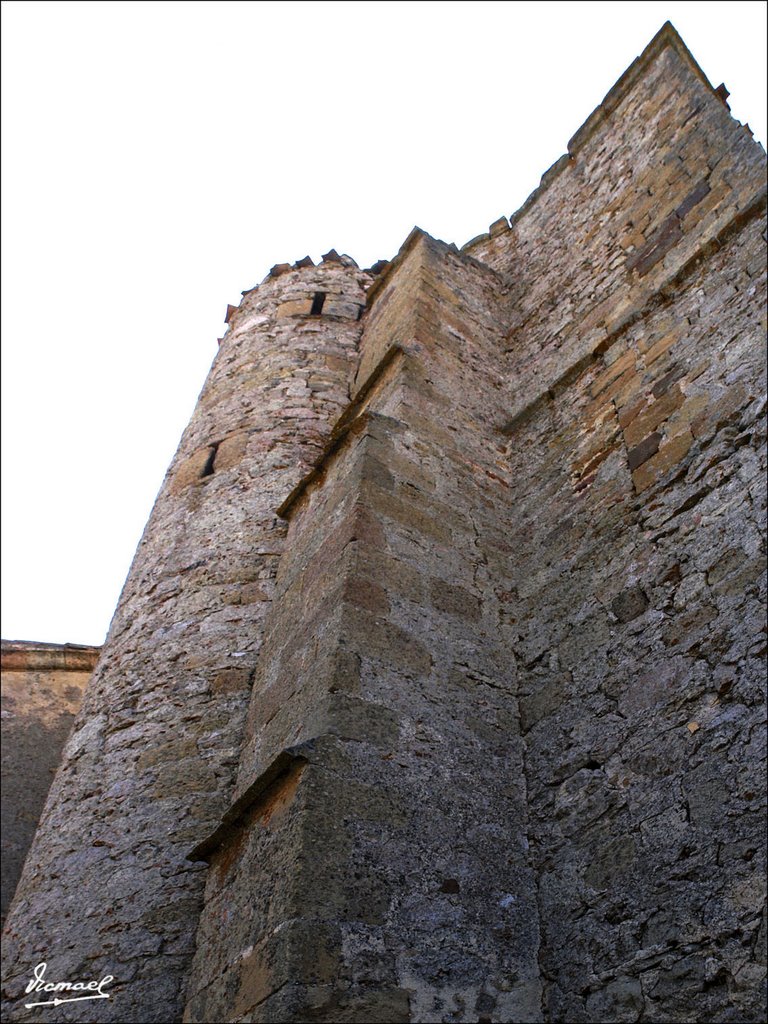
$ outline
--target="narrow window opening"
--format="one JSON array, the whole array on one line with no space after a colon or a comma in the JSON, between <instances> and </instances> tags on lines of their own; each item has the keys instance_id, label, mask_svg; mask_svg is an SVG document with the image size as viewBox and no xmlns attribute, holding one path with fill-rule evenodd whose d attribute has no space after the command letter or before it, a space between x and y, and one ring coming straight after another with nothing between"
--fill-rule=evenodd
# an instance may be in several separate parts
<instances>
[{"instance_id":1,"label":"narrow window opening","mask_svg":"<svg viewBox=\"0 0 768 1024\"><path fill-rule=\"evenodd\" d=\"M209 445L209 453L203 468L200 474L200 479L213 475L215 460L219 445L219 443L217 442Z\"/></svg>"},{"instance_id":2,"label":"narrow window opening","mask_svg":"<svg viewBox=\"0 0 768 1024\"><path fill-rule=\"evenodd\" d=\"M326 293L318 292L314 294L310 315L319 315L321 314L326 296Z\"/></svg>"}]
</instances>

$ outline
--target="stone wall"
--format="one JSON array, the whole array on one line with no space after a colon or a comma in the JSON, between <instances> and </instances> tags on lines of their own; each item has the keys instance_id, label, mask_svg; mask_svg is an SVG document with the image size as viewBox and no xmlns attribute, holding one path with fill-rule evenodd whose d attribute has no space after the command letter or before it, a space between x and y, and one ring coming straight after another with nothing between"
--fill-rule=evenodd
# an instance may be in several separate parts
<instances>
[{"instance_id":1,"label":"stone wall","mask_svg":"<svg viewBox=\"0 0 768 1024\"><path fill-rule=\"evenodd\" d=\"M245 293L240 308L228 310L229 327L160 492L125 585L100 660L64 754L5 929L6 961L23 965L17 986L35 963L48 960L58 977L111 974L118 980L114 1001L59 1008L55 1019L140 1021L180 1019L204 879L200 867L185 857L192 845L213 826L229 802L265 610L271 598L286 531L274 508L313 462L348 399L360 328L358 318L370 277L333 251L318 265L277 266L260 286ZM17 1007L15 1011L39 1021L41 1011Z\"/></svg>"},{"instance_id":2,"label":"stone wall","mask_svg":"<svg viewBox=\"0 0 768 1024\"><path fill-rule=\"evenodd\" d=\"M653 310L617 336L613 345L556 397L540 402L509 439L509 468L518 482L516 523L510 526L510 540L520 553L508 600L510 646L517 661L531 821L530 840L538 876L545 1020L759 1020L764 976L764 842L765 508L764 218L754 220Z\"/></svg>"},{"instance_id":3,"label":"stone wall","mask_svg":"<svg viewBox=\"0 0 768 1024\"><path fill-rule=\"evenodd\" d=\"M734 220L741 218L765 196L765 154L746 128L732 119L721 97L712 90L674 30L669 25L663 29L570 142L567 154L545 174L541 185L506 227L500 223L494 236L469 243L464 250L503 273L509 282L505 347L514 393L509 415L513 417L581 360L603 347L628 318L636 315L691 259L700 258Z\"/></svg>"},{"instance_id":4,"label":"stone wall","mask_svg":"<svg viewBox=\"0 0 768 1024\"><path fill-rule=\"evenodd\" d=\"M26 855L33 838L43 806L85 688L98 658L99 647L47 644L3 640L0 649L2 724L2 916L3 920L18 882Z\"/></svg>"},{"instance_id":5,"label":"stone wall","mask_svg":"<svg viewBox=\"0 0 768 1024\"><path fill-rule=\"evenodd\" d=\"M196 851L213 863L186 1019L277 1020L670 1020L760 1019L762 885L754 870L764 855L754 803L763 791L755 745L761 710L758 657L764 654L764 281L764 156L705 81L674 33L666 28L571 145L571 153L512 224L465 248L466 258L413 235L389 271L371 288L353 404L324 464L284 506L293 526L254 688L234 810L222 829ZM476 848L442 887L428 883L449 850L461 861L464 844L453 829L467 788L474 796L467 818L498 837L495 887ZM432 784L410 789L416 736L428 736L417 756L434 763ZM522 796L499 809L498 780L522 779ZM722 561L728 582L719 594L708 591L708 569ZM722 849L744 849L744 864L724 865ZM535 908L526 902L531 867L537 879ZM516 877L502 885L504 864L515 864ZM471 935L472 952L451 947ZM728 768L711 762L728 748ZM478 734L484 759L470 756ZM698 821L688 795L698 788ZM514 936L537 961L519 955ZM273 880L284 899L268 898ZM417 902L420 918L402 913Z\"/></svg>"},{"instance_id":6,"label":"stone wall","mask_svg":"<svg viewBox=\"0 0 768 1024\"><path fill-rule=\"evenodd\" d=\"M765 652L765 157L704 77L671 27L666 25L582 129L521 211L460 251L415 229L393 262L372 275L331 252L320 266L279 267L228 316L230 327L152 515L30 855L8 925L11 1000L56 933L56 974L115 974L114 998L105 1006L34 1019L293 1021L755 1021L764 1019L764 846L757 824L764 804L761 660Z\"/></svg>"},{"instance_id":7,"label":"stone wall","mask_svg":"<svg viewBox=\"0 0 768 1024\"><path fill-rule=\"evenodd\" d=\"M538 919L527 846L526 791L514 688L514 667L497 641L498 602L490 582L503 580L507 552L496 526L509 498L509 483L496 473L497 452L485 427L502 412L485 396L500 335L493 304L498 275L420 234L379 296L385 319L373 308L362 342L362 365L371 346L389 370L370 370L376 384L360 387L365 398L321 470L284 510L291 523L256 677L237 786L239 815L202 851L212 864L186 1020L400 1020L471 1019L493 1007L507 1019L532 1019L540 1003L537 959ZM414 328L406 343L392 312L402 292L409 297L400 309ZM385 339L400 339L398 359L389 356Z\"/></svg>"}]
</instances>

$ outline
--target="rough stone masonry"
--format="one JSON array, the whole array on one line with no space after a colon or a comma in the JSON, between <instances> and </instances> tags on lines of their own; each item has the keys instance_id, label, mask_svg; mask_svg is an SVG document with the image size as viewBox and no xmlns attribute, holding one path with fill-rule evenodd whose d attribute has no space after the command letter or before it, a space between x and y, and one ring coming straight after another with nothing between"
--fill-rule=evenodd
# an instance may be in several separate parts
<instances>
[{"instance_id":1,"label":"rough stone masonry","mask_svg":"<svg viewBox=\"0 0 768 1024\"><path fill-rule=\"evenodd\" d=\"M226 1022L756 1022L765 1019L764 661L766 645L765 156L667 23L582 127L523 208L459 250L414 229L394 261L362 271L345 255L278 266L227 315L228 329L149 521L45 808L6 926L5 1015L17 1021ZM56 981L113 977L110 999L26 1010L23 988L42 960Z\"/></svg>"},{"instance_id":2,"label":"rough stone masonry","mask_svg":"<svg viewBox=\"0 0 768 1024\"><path fill-rule=\"evenodd\" d=\"M46 798L85 688L98 658L99 647L3 641L0 650L2 722L2 896L0 907L3 919L14 892Z\"/></svg>"}]
</instances>

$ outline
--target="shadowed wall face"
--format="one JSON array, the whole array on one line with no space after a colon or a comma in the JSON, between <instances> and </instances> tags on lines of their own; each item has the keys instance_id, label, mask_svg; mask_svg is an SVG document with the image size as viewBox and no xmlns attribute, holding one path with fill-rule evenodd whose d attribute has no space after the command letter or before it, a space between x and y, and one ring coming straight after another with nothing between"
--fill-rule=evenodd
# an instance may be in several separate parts
<instances>
[{"instance_id":1,"label":"shadowed wall face","mask_svg":"<svg viewBox=\"0 0 768 1024\"><path fill-rule=\"evenodd\" d=\"M26 855L33 838L65 742L70 732L86 686L98 658L100 648L71 645L39 644L29 642L2 641L0 668L2 672L2 916L4 920L18 882Z\"/></svg>"},{"instance_id":2,"label":"shadowed wall face","mask_svg":"<svg viewBox=\"0 0 768 1024\"><path fill-rule=\"evenodd\" d=\"M519 553L506 604L513 630L527 771L531 842L541 914L545 1020L578 1021L695 1020L760 1020L764 967L765 773L764 752L766 453L765 446L764 217L757 217L656 307L634 322L556 398L544 397L514 431L507 452L508 470L518 483L516 521L510 524L509 541ZM540 481L547 480L546 502L541 501Z\"/></svg>"}]
</instances>

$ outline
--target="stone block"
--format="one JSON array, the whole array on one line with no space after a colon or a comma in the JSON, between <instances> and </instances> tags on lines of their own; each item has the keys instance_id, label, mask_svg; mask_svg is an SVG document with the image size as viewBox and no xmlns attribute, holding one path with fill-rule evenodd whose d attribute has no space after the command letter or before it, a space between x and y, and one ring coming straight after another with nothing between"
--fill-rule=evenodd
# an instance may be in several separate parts
<instances>
[{"instance_id":1,"label":"stone block","mask_svg":"<svg viewBox=\"0 0 768 1024\"><path fill-rule=\"evenodd\" d=\"M311 296L293 299L281 303L276 307L275 316L279 318L301 316L309 316L312 310L313 300Z\"/></svg>"},{"instance_id":2,"label":"stone block","mask_svg":"<svg viewBox=\"0 0 768 1024\"><path fill-rule=\"evenodd\" d=\"M693 442L693 436L687 427L678 434L666 440L657 453L645 462L633 472L632 477L637 493L641 493L681 461L687 454Z\"/></svg>"}]
</instances>

